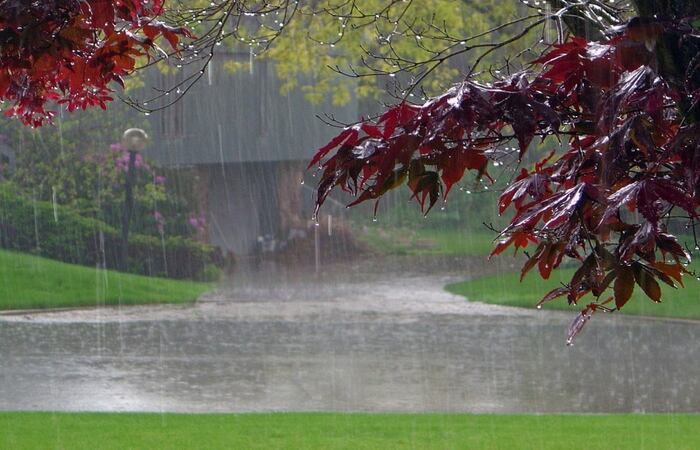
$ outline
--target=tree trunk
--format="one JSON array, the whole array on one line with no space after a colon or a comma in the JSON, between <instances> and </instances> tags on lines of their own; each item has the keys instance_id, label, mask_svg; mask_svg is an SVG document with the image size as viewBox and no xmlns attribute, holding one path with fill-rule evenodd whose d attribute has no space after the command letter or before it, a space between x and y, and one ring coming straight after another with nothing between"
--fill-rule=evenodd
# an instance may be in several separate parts
<instances>
[{"instance_id":1,"label":"tree trunk","mask_svg":"<svg viewBox=\"0 0 700 450\"><path fill-rule=\"evenodd\" d=\"M641 16L650 17L656 16L661 19L667 19L694 16L700 14L700 3L695 0L633 0L634 6Z\"/></svg>"},{"instance_id":2,"label":"tree trunk","mask_svg":"<svg viewBox=\"0 0 700 450\"><path fill-rule=\"evenodd\" d=\"M664 77L671 82L679 85L690 84L686 89L692 92L700 88L700 70L692 70L691 67L698 65L697 59L700 52L700 44L697 39L686 39L681 41L677 33L671 32L664 33L657 43L656 51L659 65L659 70ZM634 6L641 17L649 17L672 23L682 18L700 16L700 1L696 0L634 0ZM698 112L697 107L692 107L688 99L684 98L679 105L689 121L694 122L698 120Z\"/></svg>"}]
</instances>

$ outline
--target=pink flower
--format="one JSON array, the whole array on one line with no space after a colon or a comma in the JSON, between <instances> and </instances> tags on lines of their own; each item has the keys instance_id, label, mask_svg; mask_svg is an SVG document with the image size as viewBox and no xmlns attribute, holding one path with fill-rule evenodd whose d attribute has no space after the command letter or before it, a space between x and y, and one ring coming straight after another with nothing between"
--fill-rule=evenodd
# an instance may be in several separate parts
<instances>
[{"instance_id":1,"label":"pink flower","mask_svg":"<svg viewBox=\"0 0 700 450\"><path fill-rule=\"evenodd\" d=\"M188 220L188 224L194 228L199 232L204 232L206 227L206 220L204 216L200 215L199 217L191 216L190 216Z\"/></svg>"}]
</instances>

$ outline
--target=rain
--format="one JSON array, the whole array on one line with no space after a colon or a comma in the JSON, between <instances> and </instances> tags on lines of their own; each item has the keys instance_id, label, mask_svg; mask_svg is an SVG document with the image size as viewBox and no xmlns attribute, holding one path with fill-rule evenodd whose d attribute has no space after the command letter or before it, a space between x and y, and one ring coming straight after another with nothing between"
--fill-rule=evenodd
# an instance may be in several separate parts
<instances>
[{"instance_id":1,"label":"rain","mask_svg":"<svg viewBox=\"0 0 700 450\"><path fill-rule=\"evenodd\" d=\"M694 257L699 256L693 219L671 217L654 236L677 235L680 258L667 248L652 272L661 282L659 304L642 269L616 269L603 294L574 300L572 282L588 254L569 252L551 267L533 259L547 230L510 246L508 228L518 208L550 187L532 182L504 201L501 195L512 184L557 161L573 140L544 128L549 117L540 117L524 158L518 124L508 128L509 140L484 150L486 164L471 168L451 187L435 172L440 191L429 191L407 162L390 166L399 182L349 208L378 176L361 181L401 131L389 130L381 115L400 102L414 102L426 124L440 105L480 119L463 105L477 97L484 104L510 80L510 63L523 71L538 51L565 43L566 16L547 5L545 13L537 12L541 2L516 2L501 13L513 21L531 11L532 22L515 22L518 27L542 25L526 37L544 47L525 49L504 66L510 47L496 47L480 73L469 50L488 45L466 33L450 36L421 15L408 27L392 8L408 2L374 2L394 5L385 11L330 16L333 27L301 29L283 11L237 10L238 30L211 12L226 33L213 34L207 47L179 53L139 70L107 107L72 110L58 103L53 123L35 127L9 116L0 118L0 425L0 447L21 446L10 422L14 413L144 413L157 415L164 423L176 414L264 415L268 431L279 413L314 413L353 417L350 413L419 418L439 414L492 418L492 448L518 447L498 440L500 417L627 417L662 416L674 427L685 427L684 416L700 413L700 314ZM329 160L344 151L359 165L354 179L324 192L324 181L345 169L327 170ZM244 33L254 19L265 29L310 41L302 46ZM649 217L633 201L616 215L638 231ZM597 2L583 14L595 23L614 16L613 2ZM366 138L358 144L345 137L321 159L313 156L339 134L354 129ZM375 34L355 44L353 20L376 21ZM263 441L259 448L317 448L307 441ZM625 134L641 149L652 118ZM338 434L339 444L320 443L318 448L359 448L364 443ZM473 129L462 139L471 143L497 135L496 130ZM629 426L627 448L636 448L646 434ZM582 249L593 251L593 230L577 235ZM582 189L567 207L567 220L588 194ZM405 448L428 448L419 438L403 435ZM435 447L463 448L444 433ZM438 158L427 146L414 149L419 159ZM190 12L180 12L190 25L209 20ZM415 63L426 55L440 62L428 70ZM660 194L651 203L659 210L673 200ZM563 441L578 449L585 437L569 435ZM451 141L439 148L456 154L462 143ZM430 0L439 15L449 11L442 0ZM553 223L564 207L542 220L543 230ZM474 35L488 28L475 16ZM598 282L612 269L599 263ZM605 57L606 46L595 44L596 57ZM432 142L452 125L445 119ZM500 40L513 36L508 29L495 33ZM343 57L347 38L356 48ZM472 23L461 6L462 25ZM559 288L564 296L542 299ZM684 262L676 276L669 265ZM623 276L635 290L626 295ZM457 52L443 67L440 57ZM209 6L213 11L228 2L216 1ZM323 59L306 71L309 60ZM571 432L555 423L556 433ZM382 57L366 63L373 51ZM648 136L653 148L661 138Z\"/></svg>"}]
</instances>

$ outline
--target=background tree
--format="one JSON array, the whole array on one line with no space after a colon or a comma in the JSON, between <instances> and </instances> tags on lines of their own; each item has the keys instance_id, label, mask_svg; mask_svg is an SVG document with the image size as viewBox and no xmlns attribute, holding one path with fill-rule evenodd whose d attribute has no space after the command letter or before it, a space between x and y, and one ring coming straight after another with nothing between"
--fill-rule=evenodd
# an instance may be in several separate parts
<instances>
[{"instance_id":1,"label":"background tree","mask_svg":"<svg viewBox=\"0 0 700 450\"><path fill-rule=\"evenodd\" d=\"M430 0L419 2L398 0L328 1L300 1L279 0L257 1L225 0L217 2L182 0L170 3L164 16L170 22L189 27L197 37L182 45L178 56L159 61L158 68L169 73L180 71L180 81L165 89L154 90L151 95L126 98L127 102L144 112L151 112L167 106L185 94L193 83L203 75L214 54L235 55L224 64L231 71L248 70L253 60L272 61L278 76L283 82L283 92L300 87L310 102L319 103L330 95L334 104L343 105L353 98L386 99L388 94L400 95L404 83L414 82L427 68L424 62L461 44L466 30L481 32L518 17L528 8L515 2L499 2L491 0L464 7L464 3L452 0ZM454 55L438 68L430 68L430 77L424 77L418 97L426 93L439 93L464 76L466 61ZM502 56L497 52L486 59L491 63ZM376 109L371 103L365 109Z\"/></svg>"}]
</instances>

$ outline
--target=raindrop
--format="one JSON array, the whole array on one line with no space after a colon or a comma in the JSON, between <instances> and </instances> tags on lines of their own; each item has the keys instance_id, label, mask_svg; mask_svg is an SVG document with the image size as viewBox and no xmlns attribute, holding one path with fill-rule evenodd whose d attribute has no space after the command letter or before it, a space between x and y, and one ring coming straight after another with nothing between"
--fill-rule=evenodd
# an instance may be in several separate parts
<instances>
[{"instance_id":1,"label":"raindrop","mask_svg":"<svg viewBox=\"0 0 700 450\"><path fill-rule=\"evenodd\" d=\"M52 203L54 220L57 224L58 220L58 216L57 199L57 193L56 189L53 185L52 188Z\"/></svg>"}]
</instances>

